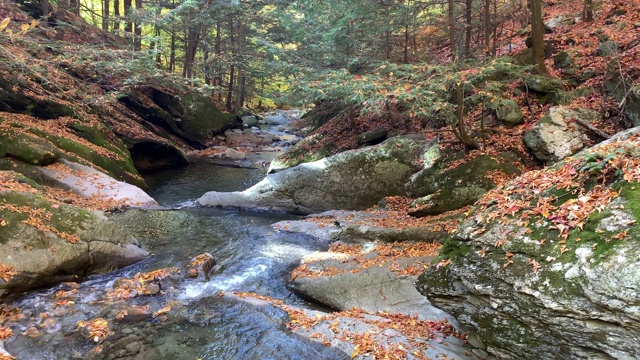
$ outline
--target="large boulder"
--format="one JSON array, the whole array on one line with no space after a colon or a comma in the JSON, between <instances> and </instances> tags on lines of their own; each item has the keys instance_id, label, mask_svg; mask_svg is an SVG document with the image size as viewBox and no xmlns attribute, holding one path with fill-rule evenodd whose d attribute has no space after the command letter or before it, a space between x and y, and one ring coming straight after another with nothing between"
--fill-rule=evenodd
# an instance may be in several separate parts
<instances>
[{"instance_id":1,"label":"large boulder","mask_svg":"<svg viewBox=\"0 0 640 360\"><path fill-rule=\"evenodd\" d=\"M417 291L414 285L417 276L412 275L413 269L422 269L428 265L433 258L414 249L411 244L394 245L365 243L364 245L352 245L351 247L362 247L361 254L349 255L339 252L313 253L303 258L303 265L294 271L288 286L294 291L305 297L337 310L346 311L355 308L373 313L381 311L399 313L436 321L447 319L453 324L457 323L454 318L431 305L428 300ZM390 254L384 254L386 249L392 249ZM382 247L383 251L379 252L376 247ZM409 247L413 252L405 251Z\"/></svg>"},{"instance_id":2,"label":"large boulder","mask_svg":"<svg viewBox=\"0 0 640 360\"><path fill-rule=\"evenodd\" d=\"M274 114L275 115L271 115L265 116L263 121L265 124L272 125L283 125L287 124L290 120L286 117L284 115Z\"/></svg>"},{"instance_id":3,"label":"large boulder","mask_svg":"<svg viewBox=\"0 0 640 360\"><path fill-rule=\"evenodd\" d=\"M175 93L168 90L152 86L148 86L131 92L119 98L120 102L130 109L146 122L150 124L148 128L153 130L157 134L165 137L176 136L189 145L196 148L204 148L204 141L216 134L220 134L230 128L243 126L240 118L228 113L223 112L216 108L209 98L195 93Z\"/></svg>"},{"instance_id":4,"label":"large boulder","mask_svg":"<svg viewBox=\"0 0 640 360\"><path fill-rule=\"evenodd\" d=\"M0 279L0 296L16 293L65 281L76 281L91 274L108 272L137 262L148 256L147 252L139 248L137 240L99 212L86 210L67 204L49 201L32 192L0 190L0 225L3 229L0 233L0 242L3 250L0 256L0 267L11 272L9 277L5 271ZM29 190L25 182L15 178L11 173L3 172L2 183L9 189L22 185L21 190Z\"/></svg>"},{"instance_id":5,"label":"large boulder","mask_svg":"<svg viewBox=\"0 0 640 360\"><path fill-rule=\"evenodd\" d=\"M463 155L457 152L445 151L436 152L432 150L431 163L425 163L425 168L411 177L406 186L408 196L420 198L414 204L414 210L410 213L415 216L434 215L453 210L472 204L484 194L506 178L520 173L521 161L518 155L510 151L504 152L495 157L490 155L479 155L465 161L461 161Z\"/></svg>"},{"instance_id":6,"label":"large boulder","mask_svg":"<svg viewBox=\"0 0 640 360\"><path fill-rule=\"evenodd\" d=\"M20 123L13 121L7 121L0 117L0 170L11 170L22 171L22 164L42 166L50 165L63 159L78 163L89 164L99 169L106 174L120 181L125 181L141 188L146 188L146 184L134 166L129 153L122 141L116 138L110 138L104 133L105 129L72 122L63 127L57 125L38 122L30 122ZM12 163L11 167L6 167L8 163Z\"/></svg>"},{"instance_id":7,"label":"large boulder","mask_svg":"<svg viewBox=\"0 0 640 360\"><path fill-rule=\"evenodd\" d=\"M476 330L488 352L498 358L513 359L636 359L640 357L640 342L636 333L640 327L640 229L640 177L638 159L640 148L640 127L585 151L548 168L527 173L485 196L441 250L439 265L430 267L418 280L417 287L436 306L454 315L463 324Z\"/></svg>"},{"instance_id":8,"label":"large boulder","mask_svg":"<svg viewBox=\"0 0 640 360\"><path fill-rule=\"evenodd\" d=\"M521 108L519 104L513 100L509 99L502 99L496 106L496 116L498 120L506 123L515 125L523 123L524 116L522 112Z\"/></svg>"},{"instance_id":9,"label":"large boulder","mask_svg":"<svg viewBox=\"0 0 640 360\"><path fill-rule=\"evenodd\" d=\"M269 209L308 213L336 209L354 210L367 208L374 205L384 197L404 194L403 185L411 175L420 169L419 160L423 153L434 144L416 136L404 136L390 139L377 146L342 153L317 161L303 164L269 175L256 185L244 191L228 193L216 192L208 192L198 199L197 203L203 206L224 206L259 209Z\"/></svg>"},{"instance_id":10,"label":"large boulder","mask_svg":"<svg viewBox=\"0 0 640 360\"><path fill-rule=\"evenodd\" d=\"M532 130L525 132L524 139L526 145L540 161L551 163L563 159L575 153L584 147L588 138L575 123L571 123L572 119L579 119L586 122L591 122L597 120L600 116L597 112L587 109L578 108L574 109L559 106L550 108L547 114L540 119Z\"/></svg>"}]
</instances>

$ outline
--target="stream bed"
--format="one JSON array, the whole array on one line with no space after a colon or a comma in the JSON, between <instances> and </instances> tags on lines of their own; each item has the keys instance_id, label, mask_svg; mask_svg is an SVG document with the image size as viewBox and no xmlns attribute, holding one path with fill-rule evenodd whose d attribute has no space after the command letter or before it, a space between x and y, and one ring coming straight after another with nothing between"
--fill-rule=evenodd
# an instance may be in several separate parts
<instances>
[{"instance_id":1,"label":"stream bed","mask_svg":"<svg viewBox=\"0 0 640 360\"><path fill-rule=\"evenodd\" d=\"M286 327L287 316L285 312L274 307L257 307L245 302L216 296L219 291L251 292L283 300L286 304L315 308L287 289L286 282L290 272L306 253L326 249L328 245L305 235L275 232L270 225L278 221L297 218L287 214L195 207L193 201L207 191L231 191L244 189L264 178L264 171L213 166L206 163L196 163L185 168L157 173L147 177L151 194L162 207L155 210L131 210L111 215L111 219L130 230L153 256L142 262L107 275L94 276L79 284L62 284L53 288L32 293L10 304L20 308L24 316L14 334L5 344L7 350L19 359L335 359L349 358L344 353L290 333ZM193 257L204 252L212 253L220 267L207 283L203 278L175 280L158 295L147 295L121 300L101 301L117 279L167 267L182 267ZM77 323L103 317L109 324L110 335L103 341L92 341ZM118 314L136 307L148 309L147 314L160 311L163 316L129 316L118 322Z\"/></svg>"}]
</instances>

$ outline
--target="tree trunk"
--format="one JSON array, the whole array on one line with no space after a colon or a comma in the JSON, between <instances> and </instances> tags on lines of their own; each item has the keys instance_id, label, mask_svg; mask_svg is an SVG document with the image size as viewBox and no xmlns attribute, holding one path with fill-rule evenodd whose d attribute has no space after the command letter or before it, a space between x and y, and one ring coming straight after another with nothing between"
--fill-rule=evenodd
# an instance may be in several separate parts
<instances>
[{"instance_id":1,"label":"tree trunk","mask_svg":"<svg viewBox=\"0 0 640 360\"><path fill-rule=\"evenodd\" d=\"M466 0L465 4L466 6L465 17L466 21L465 28L465 54L468 58L471 54L471 48L472 26L472 4L473 0Z\"/></svg>"},{"instance_id":2,"label":"tree trunk","mask_svg":"<svg viewBox=\"0 0 640 360\"><path fill-rule=\"evenodd\" d=\"M43 14L43 18L45 18L49 15L51 8L49 0L42 0L42 6Z\"/></svg>"},{"instance_id":3,"label":"tree trunk","mask_svg":"<svg viewBox=\"0 0 640 360\"><path fill-rule=\"evenodd\" d=\"M235 109L240 110L243 106L245 90L246 80L246 72L244 68L244 61L237 64L237 78L236 99L236 104ZM238 18L237 23L237 52L236 57L242 60L244 53L244 31L243 22Z\"/></svg>"},{"instance_id":4,"label":"tree trunk","mask_svg":"<svg viewBox=\"0 0 640 360\"><path fill-rule=\"evenodd\" d=\"M161 67L162 62L161 53L159 48L156 48L156 62L158 67ZM156 43L158 43L161 35L161 31L160 27L156 26L155 27L155 37L158 39ZM156 47L158 47L157 44Z\"/></svg>"},{"instance_id":5,"label":"tree trunk","mask_svg":"<svg viewBox=\"0 0 640 360\"><path fill-rule=\"evenodd\" d=\"M114 0L114 17L115 19L113 27L113 32L114 34L118 32L119 31L120 23L119 19L120 17L120 0Z\"/></svg>"},{"instance_id":6,"label":"tree trunk","mask_svg":"<svg viewBox=\"0 0 640 360\"><path fill-rule=\"evenodd\" d=\"M544 26L542 18L541 0L530 0L531 14L531 31L533 43L533 61L538 67L539 74L548 74L548 71L544 62L545 58L544 51L545 51L544 34Z\"/></svg>"},{"instance_id":7,"label":"tree trunk","mask_svg":"<svg viewBox=\"0 0 640 360\"><path fill-rule=\"evenodd\" d=\"M457 84L456 87L456 97L457 107L455 111L457 122L456 126L451 126L452 129L457 139L463 143L466 147L476 149L480 149L480 144L474 139L469 135L464 119L464 93L463 84Z\"/></svg>"},{"instance_id":8,"label":"tree trunk","mask_svg":"<svg viewBox=\"0 0 640 360\"><path fill-rule=\"evenodd\" d=\"M484 7L484 39L485 53L488 54L490 53L490 45L491 23L491 0L485 0Z\"/></svg>"},{"instance_id":9,"label":"tree trunk","mask_svg":"<svg viewBox=\"0 0 640 360\"><path fill-rule=\"evenodd\" d=\"M408 54L409 44L409 26L407 25L405 25L404 34L404 45L403 62L406 64L408 64L409 60Z\"/></svg>"},{"instance_id":10,"label":"tree trunk","mask_svg":"<svg viewBox=\"0 0 640 360\"><path fill-rule=\"evenodd\" d=\"M593 0L585 0L584 5L583 16L583 20L589 22L593 21Z\"/></svg>"},{"instance_id":11,"label":"tree trunk","mask_svg":"<svg viewBox=\"0 0 640 360\"><path fill-rule=\"evenodd\" d=\"M392 42L391 41L391 31L389 30L385 30L384 39L385 59L385 60L390 61L391 55Z\"/></svg>"},{"instance_id":12,"label":"tree trunk","mask_svg":"<svg viewBox=\"0 0 640 360\"><path fill-rule=\"evenodd\" d=\"M454 0L448 0L448 12L449 32L449 36L451 55L451 61L455 61L457 57L456 40L455 21L455 17Z\"/></svg>"},{"instance_id":13,"label":"tree trunk","mask_svg":"<svg viewBox=\"0 0 640 360\"><path fill-rule=\"evenodd\" d=\"M136 20L134 26L134 51L140 51L141 49L141 45L142 35L141 37L142 26L140 18L140 15L143 7L143 3L142 0L135 0L136 14Z\"/></svg>"},{"instance_id":14,"label":"tree trunk","mask_svg":"<svg viewBox=\"0 0 640 360\"><path fill-rule=\"evenodd\" d=\"M227 92L226 107L227 111L232 112L232 102L233 88L235 72L235 53L234 32L234 28L233 17L231 14L229 17L229 39L231 46L232 59L232 63L230 67L230 72Z\"/></svg>"},{"instance_id":15,"label":"tree trunk","mask_svg":"<svg viewBox=\"0 0 640 360\"><path fill-rule=\"evenodd\" d=\"M130 33L132 33L133 26L131 21L132 11L132 0L123 0L124 8L124 15L126 18L125 28L125 32Z\"/></svg>"},{"instance_id":16,"label":"tree trunk","mask_svg":"<svg viewBox=\"0 0 640 360\"><path fill-rule=\"evenodd\" d=\"M69 0L69 2L70 6L73 11L74 14L79 15L80 13L80 0Z\"/></svg>"},{"instance_id":17,"label":"tree trunk","mask_svg":"<svg viewBox=\"0 0 640 360\"><path fill-rule=\"evenodd\" d=\"M103 3L102 12L102 29L104 32L108 32L109 16L110 0L103 0L102 5Z\"/></svg>"},{"instance_id":18,"label":"tree trunk","mask_svg":"<svg viewBox=\"0 0 640 360\"><path fill-rule=\"evenodd\" d=\"M176 50L176 40L175 31L171 31L170 50L169 71L169 72L174 74L175 70Z\"/></svg>"},{"instance_id":19,"label":"tree trunk","mask_svg":"<svg viewBox=\"0 0 640 360\"><path fill-rule=\"evenodd\" d=\"M209 50L208 46L207 46L204 51L203 58L203 65L204 63L203 69L203 73L206 85L211 85L211 71L209 61Z\"/></svg>"},{"instance_id":20,"label":"tree trunk","mask_svg":"<svg viewBox=\"0 0 640 360\"><path fill-rule=\"evenodd\" d=\"M221 58L221 21L219 18L216 22L216 41L215 45L216 63L216 76L214 82L215 87L216 86L220 88L216 90L218 93L218 103L221 104L222 102L222 93L221 89L222 85L222 68L220 64Z\"/></svg>"},{"instance_id":21,"label":"tree trunk","mask_svg":"<svg viewBox=\"0 0 640 360\"><path fill-rule=\"evenodd\" d=\"M188 29L185 44L185 58L183 76L187 78L192 78L193 74L193 69L197 52L197 49L200 38L201 26L200 24L194 24Z\"/></svg>"}]
</instances>

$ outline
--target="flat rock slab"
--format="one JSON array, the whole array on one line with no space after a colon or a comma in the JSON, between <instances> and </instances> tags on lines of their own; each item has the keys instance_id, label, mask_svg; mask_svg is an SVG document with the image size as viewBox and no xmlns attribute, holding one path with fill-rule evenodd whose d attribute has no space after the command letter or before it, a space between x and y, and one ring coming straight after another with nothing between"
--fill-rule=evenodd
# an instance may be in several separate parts
<instances>
[{"instance_id":1,"label":"flat rock slab","mask_svg":"<svg viewBox=\"0 0 640 360\"><path fill-rule=\"evenodd\" d=\"M286 311L293 320L288 326L292 332L345 354L345 358L358 359L362 360L376 358L384 353L392 358L415 359L440 359L473 360L478 359L465 344L461 339L434 331L429 338L423 338L404 332L402 326L396 322L395 314L380 314L376 315L356 312L352 316L328 313L300 308L282 304L275 304L269 301L248 296L240 296L230 293L224 293L225 298L246 302L258 308L266 308L275 306ZM370 343L369 347L363 346Z\"/></svg>"},{"instance_id":2,"label":"flat rock slab","mask_svg":"<svg viewBox=\"0 0 640 360\"><path fill-rule=\"evenodd\" d=\"M314 253L303 260L309 273L293 278L288 284L291 289L299 294L337 310L344 311L356 308L373 313L381 311L385 311L415 316L423 320L441 321L445 319L457 326L457 321L450 315L432 306L428 299L420 294L415 287L416 276L401 275L396 272L414 266L427 266L432 259L431 257L401 257L396 260L375 266L365 268L361 267L362 260L355 257L349 257L339 253ZM375 257L375 250L368 254L364 257ZM327 273L334 275L323 275Z\"/></svg>"},{"instance_id":3,"label":"flat rock slab","mask_svg":"<svg viewBox=\"0 0 640 360\"><path fill-rule=\"evenodd\" d=\"M439 231L427 226L417 226L403 225L400 220L397 227L389 227L372 225L390 216L382 212L358 211L332 210L311 215L305 220L282 221L272 225L276 230L306 234L322 240L334 240L339 239L344 241L353 242L373 241L392 242L418 241L423 242L438 242L445 238L447 233L445 230ZM312 221L318 219L322 221Z\"/></svg>"},{"instance_id":4,"label":"flat rock slab","mask_svg":"<svg viewBox=\"0 0 640 360\"><path fill-rule=\"evenodd\" d=\"M97 197L114 200L125 206L132 206L141 207L157 205L156 201L141 189L136 186L117 180L97 170L90 167L62 159L59 165L52 167L46 167L40 168L43 175L53 182L58 184L61 188L66 188L86 198L93 197Z\"/></svg>"}]
</instances>

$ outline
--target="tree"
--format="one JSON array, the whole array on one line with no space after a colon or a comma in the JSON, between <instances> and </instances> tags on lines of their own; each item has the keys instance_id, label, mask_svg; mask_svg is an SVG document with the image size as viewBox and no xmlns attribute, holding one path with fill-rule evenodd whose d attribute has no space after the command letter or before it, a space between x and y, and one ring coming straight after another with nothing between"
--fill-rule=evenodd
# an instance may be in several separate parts
<instances>
[{"instance_id":1,"label":"tree","mask_svg":"<svg viewBox=\"0 0 640 360\"><path fill-rule=\"evenodd\" d=\"M102 9L102 30L108 33L109 17L110 0L103 0L102 3L103 4Z\"/></svg>"},{"instance_id":2,"label":"tree","mask_svg":"<svg viewBox=\"0 0 640 360\"><path fill-rule=\"evenodd\" d=\"M453 0L448 0L448 20L449 34L449 38L451 57L452 61L456 61L458 52L457 51L456 41L455 18L455 5Z\"/></svg>"},{"instance_id":3,"label":"tree","mask_svg":"<svg viewBox=\"0 0 640 360\"><path fill-rule=\"evenodd\" d=\"M542 11L541 0L529 0L531 17L531 33L533 45L532 48L533 52L533 60L540 74L549 74L544 61L545 59L544 25L542 15Z\"/></svg>"},{"instance_id":4,"label":"tree","mask_svg":"<svg viewBox=\"0 0 640 360\"><path fill-rule=\"evenodd\" d=\"M585 0L584 4L583 15L583 20L588 22L593 21L593 0Z\"/></svg>"}]
</instances>

